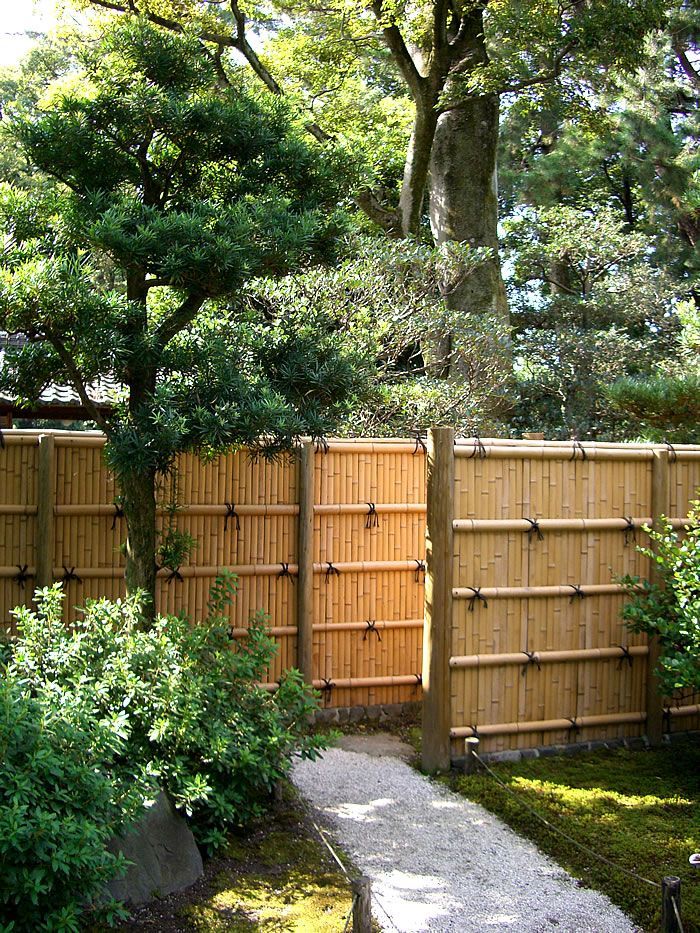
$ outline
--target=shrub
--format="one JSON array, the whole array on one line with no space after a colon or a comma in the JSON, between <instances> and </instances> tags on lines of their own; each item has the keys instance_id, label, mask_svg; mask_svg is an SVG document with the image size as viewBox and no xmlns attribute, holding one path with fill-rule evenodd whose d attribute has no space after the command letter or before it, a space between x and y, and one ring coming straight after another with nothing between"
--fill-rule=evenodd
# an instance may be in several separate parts
<instances>
[{"instance_id":1,"label":"shrub","mask_svg":"<svg viewBox=\"0 0 700 933\"><path fill-rule=\"evenodd\" d=\"M640 552L649 557L660 571L661 586L632 577L622 578L632 598L622 609L623 618L632 631L658 636L662 651L657 670L661 688L667 696L679 691L700 692L700 503L695 503L688 517L687 530L682 536L674 532L669 522L665 521L662 530L649 532L653 548L639 548Z\"/></svg>"},{"instance_id":2,"label":"shrub","mask_svg":"<svg viewBox=\"0 0 700 933\"><path fill-rule=\"evenodd\" d=\"M80 616L69 628L62 623L60 586L40 592L36 611L17 610L20 638L13 650L10 667L14 675L39 688L69 719L76 706L83 715L104 723L124 740L124 751L107 764L117 781L142 787L158 784L168 792L177 808L188 817L198 842L210 852L224 842L227 831L262 814L277 780L287 773L293 753L314 757L322 741L304 733L316 701L297 671L287 672L275 695L257 687L274 656L275 645L267 633L263 614L252 620L248 637L239 644L233 642L224 612L235 592L235 577L220 578L213 590L208 618L194 626L183 618L165 617L143 627L137 599L88 601Z\"/></svg>"},{"instance_id":3,"label":"shrub","mask_svg":"<svg viewBox=\"0 0 700 933\"><path fill-rule=\"evenodd\" d=\"M119 827L127 814L134 812L135 796L121 794L108 774L95 765L95 745L118 752L119 741L108 729L93 723L83 730L74 721L67 721L56 708L27 695L27 684L20 684L12 677L1 677L0 682L0 892L0 927L3 931L78 930L80 918L104 886L123 866L123 858L109 853L104 845ZM107 917L120 913L106 905Z\"/></svg>"}]
</instances>

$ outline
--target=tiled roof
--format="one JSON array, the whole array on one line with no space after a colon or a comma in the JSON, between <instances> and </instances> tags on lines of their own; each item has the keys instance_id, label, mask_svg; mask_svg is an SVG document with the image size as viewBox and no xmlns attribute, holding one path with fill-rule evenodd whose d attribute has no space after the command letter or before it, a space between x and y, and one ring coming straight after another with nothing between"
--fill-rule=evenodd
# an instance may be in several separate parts
<instances>
[{"instance_id":1,"label":"tiled roof","mask_svg":"<svg viewBox=\"0 0 700 933\"><path fill-rule=\"evenodd\" d=\"M73 387L64 385L50 384L42 392L35 407L50 407L79 408L83 406L78 394ZM88 393L92 402L101 408L111 406L123 393L123 387L119 382L109 377L104 377L88 385ZM2 368L4 351L7 346L20 347L24 343L23 338L0 333L0 369ZM0 405L10 406L13 402L12 398L0 392Z\"/></svg>"}]
</instances>

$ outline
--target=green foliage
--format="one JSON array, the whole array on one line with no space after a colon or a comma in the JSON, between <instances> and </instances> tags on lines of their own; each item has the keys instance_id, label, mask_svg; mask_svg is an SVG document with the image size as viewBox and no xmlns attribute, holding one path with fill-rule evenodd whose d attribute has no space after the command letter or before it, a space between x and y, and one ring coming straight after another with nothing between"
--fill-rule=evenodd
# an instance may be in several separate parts
<instances>
[{"instance_id":1,"label":"green foliage","mask_svg":"<svg viewBox=\"0 0 700 933\"><path fill-rule=\"evenodd\" d=\"M652 547L638 549L653 561L662 581L658 584L629 577L623 578L632 599L622 608L622 616L632 631L658 636L661 647L661 654L657 668L660 688L668 696L680 691L700 692L700 503L696 503L689 515L685 532L681 536L667 521L661 531L654 530L650 532Z\"/></svg>"},{"instance_id":2,"label":"green foliage","mask_svg":"<svg viewBox=\"0 0 700 933\"><path fill-rule=\"evenodd\" d=\"M252 620L247 639L233 644L225 613L235 590L235 580L222 576L212 592L209 617L196 625L176 617L158 618L145 630L137 600L91 600L69 628L62 623L60 586L41 593L36 612L25 608L16 611L20 636L8 665L12 676L42 693L69 721L74 714L101 723L124 743L119 755L105 760L104 767L124 786L138 786L153 793L157 785L163 787L191 823L199 844L212 851L224 842L227 830L246 824L263 813L275 783L288 772L291 755L314 756L322 741L304 734L315 701L296 670L287 672L275 694L258 687L276 651L261 613Z\"/></svg>"},{"instance_id":3,"label":"green foliage","mask_svg":"<svg viewBox=\"0 0 700 933\"><path fill-rule=\"evenodd\" d=\"M561 205L537 211L525 211L507 225L507 244L513 259L513 274L508 282L515 326L514 349L518 364L520 399L512 424L518 431L543 430L547 436L612 437L639 433L640 423L633 415L610 405L607 393L611 381L624 376L647 377L663 362L680 354L682 325L677 310L678 284L647 261L652 243L641 233L630 233L610 208L582 211L572 206Z\"/></svg>"},{"instance_id":4,"label":"green foliage","mask_svg":"<svg viewBox=\"0 0 700 933\"><path fill-rule=\"evenodd\" d=\"M52 701L50 685L41 686L36 671L25 670L23 677L15 670L0 677L0 899L0 927L5 931L78 931L81 917L91 909L105 884L124 867L123 857L109 853L104 845L121 826L127 814L134 814L135 795L117 782L102 766L104 758L124 753L125 743L109 724L91 719L88 710L78 701L68 709ZM116 905L102 904L103 912L113 919L123 915Z\"/></svg>"}]
</instances>

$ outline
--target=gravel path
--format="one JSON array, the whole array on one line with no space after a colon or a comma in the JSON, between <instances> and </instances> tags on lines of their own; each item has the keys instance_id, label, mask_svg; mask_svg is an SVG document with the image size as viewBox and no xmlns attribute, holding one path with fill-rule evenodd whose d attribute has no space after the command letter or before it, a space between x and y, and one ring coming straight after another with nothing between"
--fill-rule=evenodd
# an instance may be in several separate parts
<instances>
[{"instance_id":1,"label":"gravel path","mask_svg":"<svg viewBox=\"0 0 700 933\"><path fill-rule=\"evenodd\" d=\"M484 809L420 774L403 761L393 757L377 757L376 748L369 754L335 748L328 751L317 762L300 762L294 767L293 780L306 799L323 814L341 844L363 872L371 877L376 900L372 912L385 931L508 931L522 933L634 933L638 928L602 894L578 886L572 877Z\"/></svg>"}]
</instances>

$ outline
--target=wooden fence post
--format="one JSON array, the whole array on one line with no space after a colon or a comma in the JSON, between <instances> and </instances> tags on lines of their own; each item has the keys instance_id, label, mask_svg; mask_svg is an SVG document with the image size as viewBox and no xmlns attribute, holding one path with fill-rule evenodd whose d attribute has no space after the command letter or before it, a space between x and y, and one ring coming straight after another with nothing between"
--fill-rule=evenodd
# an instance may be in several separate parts
<instances>
[{"instance_id":1,"label":"wooden fence post","mask_svg":"<svg viewBox=\"0 0 700 933\"><path fill-rule=\"evenodd\" d=\"M314 581L313 566L314 498L314 477L315 449L312 442L305 442L301 449L298 475L299 479L298 554L297 632L297 665L307 683L313 683L313 586Z\"/></svg>"},{"instance_id":2,"label":"wooden fence post","mask_svg":"<svg viewBox=\"0 0 700 933\"><path fill-rule=\"evenodd\" d=\"M451 649L452 607L454 487L455 481L454 430L450 428L436 428L429 431L427 447L427 494L426 561L423 648L423 668L422 765L424 770L430 772L450 770L450 674L449 661Z\"/></svg>"},{"instance_id":3,"label":"wooden fence post","mask_svg":"<svg viewBox=\"0 0 700 933\"><path fill-rule=\"evenodd\" d=\"M55 486L55 437L50 435L40 435L38 442L38 487L36 537L36 576L35 581L38 588L53 585L53 565L55 540L54 528Z\"/></svg>"},{"instance_id":4,"label":"wooden fence post","mask_svg":"<svg viewBox=\"0 0 700 933\"><path fill-rule=\"evenodd\" d=\"M371 882L369 877L362 876L351 881L351 888L354 896L353 919L353 933L372 933L371 908Z\"/></svg>"},{"instance_id":5,"label":"wooden fence post","mask_svg":"<svg viewBox=\"0 0 700 933\"><path fill-rule=\"evenodd\" d=\"M658 688L658 681L655 671L660 654L659 638L653 637L649 639L649 652L647 666L646 710L647 714L646 725L647 738L652 746L660 746L663 736L663 700ZM660 530L659 520L662 515L668 517L670 512L669 469L669 451L665 449L655 449L652 465L652 484L651 509L654 529ZM661 583L661 576L656 564L652 564L650 575L651 582Z\"/></svg>"},{"instance_id":6,"label":"wooden fence post","mask_svg":"<svg viewBox=\"0 0 700 933\"><path fill-rule=\"evenodd\" d=\"M667 876L662 879L662 905L661 928L662 933L683 933L683 928L679 921L681 906L681 879L676 876Z\"/></svg>"}]
</instances>

